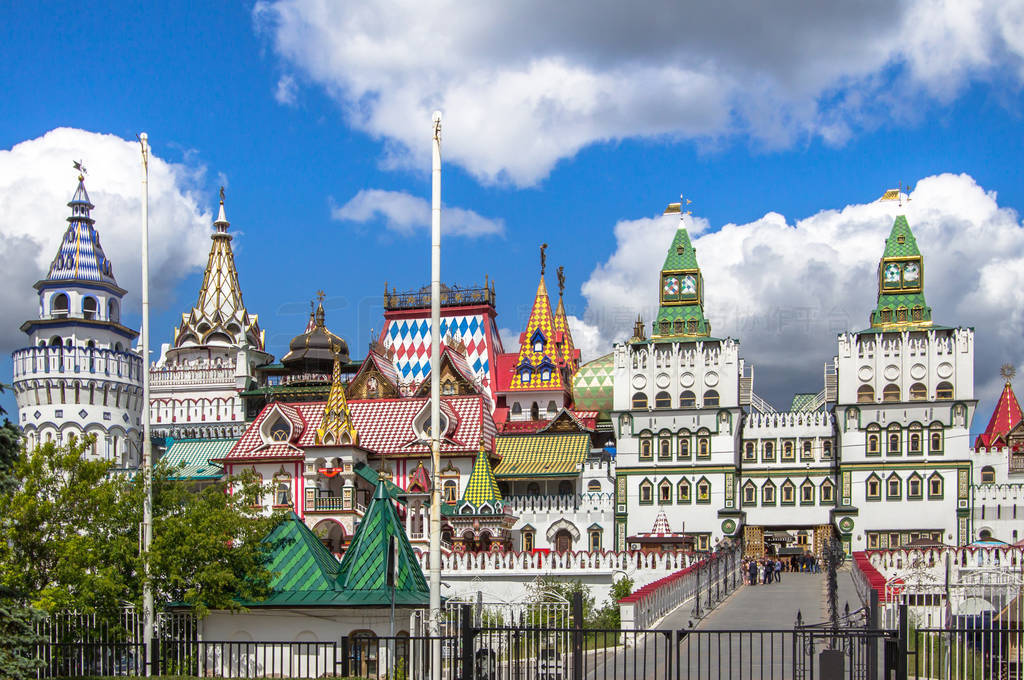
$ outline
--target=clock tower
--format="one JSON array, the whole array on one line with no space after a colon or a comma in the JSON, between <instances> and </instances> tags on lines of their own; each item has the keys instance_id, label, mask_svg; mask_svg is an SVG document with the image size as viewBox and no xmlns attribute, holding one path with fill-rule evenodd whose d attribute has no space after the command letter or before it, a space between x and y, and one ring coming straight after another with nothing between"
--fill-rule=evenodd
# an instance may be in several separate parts
<instances>
[{"instance_id":1,"label":"clock tower","mask_svg":"<svg viewBox=\"0 0 1024 680\"><path fill-rule=\"evenodd\" d=\"M710 323L705 319L703 311L704 297L704 284L702 274L697 262L695 251L685 227L681 224L668 251L661 271L659 295L660 309L653 325L653 336L658 337L707 337L710 333Z\"/></svg>"},{"instance_id":2,"label":"clock tower","mask_svg":"<svg viewBox=\"0 0 1024 680\"><path fill-rule=\"evenodd\" d=\"M905 216L899 215L895 220L878 268L878 303L870 318L871 327L879 330L925 328L932 325L931 309L927 306L923 292L924 274L923 259Z\"/></svg>"}]
</instances>

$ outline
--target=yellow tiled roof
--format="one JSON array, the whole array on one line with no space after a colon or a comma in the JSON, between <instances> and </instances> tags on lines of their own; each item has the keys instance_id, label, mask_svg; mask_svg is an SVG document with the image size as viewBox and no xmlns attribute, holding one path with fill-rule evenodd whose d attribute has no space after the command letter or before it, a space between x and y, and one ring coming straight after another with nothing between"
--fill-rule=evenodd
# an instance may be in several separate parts
<instances>
[{"instance_id":1,"label":"yellow tiled roof","mask_svg":"<svg viewBox=\"0 0 1024 680\"><path fill-rule=\"evenodd\" d=\"M352 422L351 415L345 396L345 386L341 379L341 364L340 355L336 353L334 359L332 383L328 399L325 405L324 416L321 424L317 431L315 441L316 445L337 445L346 443L354 446L358 444L358 434Z\"/></svg>"},{"instance_id":2,"label":"yellow tiled roof","mask_svg":"<svg viewBox=\"0 0 1024 680\"><path fill-rule=\"evenodd\" d=\"M476 507L486 502L492 504L502 501L500 492L488 459L488 454L482 445L476 459L473 470L467 484L462 500Z\"/></svg>"},{"instance_id":3,"label":"yellow tiled roof","mask_svg":"<svg viewBox=\"0 0 1024 680\"><path fill-rule=\"evenodd\" d=\"M543 276L542 275L537 291L520 350L514 374L509 387L510 390L536 390L561 389L565 387L557 363L559 359L558 350L555 343L555 324ZM551 364L550 379L542 383L538 369L546 356ZM545 340L542 352L534 352L531 339L539 329ZM529 383L524 383L519 368L525 363L533 367L533 374Z\"/></svg>"},{"instance_id":4,"label":"yellow tiled roof","mask_svg":"<svg viewBox=\"0 0 1024 680\"><path fill-rule=\"evenodd\" d=\"M563 476L576 474L586 458L590 448L590 435L585 433L539 435L535 434L498 437L496 441L496 451L503 458L495 470L495 475L500 478L511 478L549 476Z\"/></svg>"}]
</instances>

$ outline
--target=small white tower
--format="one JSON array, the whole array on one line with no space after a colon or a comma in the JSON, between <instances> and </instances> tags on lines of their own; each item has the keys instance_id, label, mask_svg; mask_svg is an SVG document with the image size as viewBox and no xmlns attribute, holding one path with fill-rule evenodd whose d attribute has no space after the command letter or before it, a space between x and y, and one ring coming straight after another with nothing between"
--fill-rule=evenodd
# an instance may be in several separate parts
<instances>
[{"instance_id":1,"label":"small white tower","mask_svg":"<svg viewBox=\"0 0 1024 680\"><path fill-rule=\"evenodd\" d=\"M91 214L92 206L80 173L78 187L69 205L71 213L63 240L45 278L34 284L39 296L39 317L22 323L21 330L29 336L29 346L13 352L13 386L18 404L20 425L31 447L51 440L60 444L85 435L96 435L91 455L113 461L117 467L136 468L140 460L142 360L130 347L138 332L121 324L120 313L125 290L117 285L110 262L104 254Z\"/></svg>"}]
</instances>

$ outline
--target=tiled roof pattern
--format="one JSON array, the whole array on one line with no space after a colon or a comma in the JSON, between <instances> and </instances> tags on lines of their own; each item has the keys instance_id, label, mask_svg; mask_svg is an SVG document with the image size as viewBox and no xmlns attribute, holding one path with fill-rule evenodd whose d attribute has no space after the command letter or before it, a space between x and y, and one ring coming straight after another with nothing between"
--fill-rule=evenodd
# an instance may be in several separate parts
<instances>
[{"instance_id":1,"label":"tiled roof pattern","mask_svg":"<svg viewBox=\"0 0 1024 680\"><path fill-rule=\"evenodd\" d=\"M582 365L574 378L574 386L573 393L575 405L578 409L596 411L600 417L606 419L613 406L613 393L614 355L610 353Z\"/></svg>"},{"instance_id":2,"label":"tiled roof pattern","mask_svg":"<svg viewBox=\"0 0 1024 680\"><path fill-rule=\"evenodd\" d=\"M211 460L225 457L237 440L231 439L200 439L198 440L182 440L174 441L161 458L161 462L167 466L170 471L169 479L177 480L198 480L219 479L223 474L223 468Z\"/></svg>"},{"instance_id":3,"label":"tiled roof pattern","mask_svg":"<svg viewBox=\"0 0 1024 680\"><path fill-rule=\"evenodd\" d=\"M476 507L480 506L484 503L494 504L502 500L500 492L488 458L488 452L481 447L477 455L473 470L464 491L462 500Z\"/></svg>"},{"instance_id":4,"label":"tiled roof pattern","mask_svg":"<svg viewBox=\"0 0 1024 680\"><path fill-rule=\"evenodd\" d=\"M371 502L342 559L340 567L342 574L339 582L344 600L350 604L383 605L391 602L391 590L387 585L387 553L391 536L395 538L397 550L397 559L395 585L396 602L404 604L427 604L429 597L428 586L390 497L382 484L378 484Z\"/></svg>"},{"instance_id":5,"label":"tiled roof pattern","mask_svg":"<svg viewBox=\"0 0 1024 680\"><path fill-rule=\"evenodd\" d=\"M554 328L557 333L562 333L561 356L563 361L569 368L571 376L575 374L579 367L579 353L574 344L565 309L561 293L554 314Z\"/></svg>"},{"instance_id":6,"label":"tiled roof pattern","mask_svg":"<svg viewBox=\"0 0 1024 680\"><path fill-rule=\"evenodd\" d=\"M543 276L539 284L518 357L513 375L508 388L510 391L523 390L552 390L564 388L561 372L558 366L558 356L555 341L554 319L551 310L550 303ZM538 368L546 361L551 364L550 380L541 383ZM533 352L532 338L538 330L543 336L545 341L541 352ZM533 367L533 375L529 383L524 383L518 367L525 365Z\"/></svg>"},{"instance_id":7,"label":"tiled roof pattern","mask_svg":"<svg viewBox=\"0 0 1024 680\"><path fill-rule=\"evenodd\" d=\"M562 476L576 474L589 453L590 447L590 435L586 433L560 434L511 435L497 438L496 451L501 457L501 461L495 470L496 478L507 478Z\"/></svg>"},{"instance_id":8,"label":"tiled roof pattern","mask_svg":"<svg viewBox=\"0 0 1024 680\"><path fill-rule=\"evenodd\" d=\"M302 606L334 604L338 594L336 582L340 569L339 563L326 547L293 512L263 540L272 549L265 562L266 568L275 574L270 583L270 595L260 602L242 602L246 607L279 606Z\"/></svg>"},{"instance_id":9,"label":"tiled roof pattern","mask_svg":"<svg viewBox=\"0 0 1024 680\"><path fill-rule=\"evenodd\" d=\"M667 534L671 532L668 519L663 508L658 514L651 529L651 533L656 534Z\"/></svg>"},{"instance_id":10,"label":"tiled roof pattern","mask_svg":"<svg viewBox=\"0 0 1024 680\"><path fill-rule=\"evenodd\" d=\"M681 226L677 230L672 243L667 253L662 269L665 270L674 270L699 269L695 253L695 249L692 245L687 229Z\"/></svg>"},{"instance_id":11,"label":"tiled roof pattern","mask_svg":"<svg viewBox=\"0 0 1024 680\"><path fill-rule=\"evenodd\" d=\"M413 419L429 400L425 398L411 397L399 399L355 400L348 403L353 425L359 434L359 447L378 454L429 454L429 445L415 442L418 437L413 428ZM280 457L282 448L287 451L289 445L277 444L264 446L259 428L274 408L280 408L284 414L294 413L296 418L304 423L302 434L290 442L301 450L315 445L315 433L323 418L324 401L290 404L275 403L267 405L248 427L226 458L235 459L270 457L269 451ZM441 444L441 453L476 452L481 437L489 444L493 442L496 432L484 395L442 397L442 407L451 414L456 422L455 428Z\"/></svg>"},{"instance_id":12,"label":"tiled roof pattern","mask_svg":"<svg viewBox=\"0 0 1024 680\"><path fill-rule=\"evenodd\" d=\"M99 235L90 214L93 207L84 186L84 180L80 179L78 187L69 205L72 209L72 214L68 219L68 225L57 253L51 263L46 280L53 281L78 280L101 282L116 285L111 263L106 256L100 243Z\"/></svg>"},{"instance_id":13,"label":"tiled roof pattern","mask_svg":"<svg viewBox=\"0 0 1024 680\"><path fill-rule=\"evenodd\" d=\"M985 431L978 436L975 444L976 448L996 446L1004 444L1006 436L1014 427L1020 423L1024 415L1010 383L1006 382L1002 392Z\"/></svg>"},{"instance_id":14,"label":"tiled roof pattern","mask_svg":"<svg viewBox=\"0 0 1024 680\"><path fill-rule=\"evenodd\" d=\"M791 412L798 412L808 409L814 402L817 396L815 393L796 393L793 398L790 409Z\"/></svg>"},{"instance_id":15,"label":"tiled roof pattern","mask_svg":"<svg viewBox=\"0 0 1024 680\"><path fill-rule=\"evenodd\" d=\"M899 215L895 219L890 235L886 240L886 244L883 257L887 258L894 257L909 257L921 255L914 236L905 215Z\"/></svg>"},{"instance_id":16,"label":"tiled roof pattern","mask_svg":"<svg viewBox=\"0 0 1024 680\"><path fill-rule=\"evenodd\" d=\"M335 444L346 442L351 445L358 445L358 432L352 423L350 411L345 396L345 385L342 380L341 363L340 356L336 354L334 360L331 387L321 423L317 430L316 440L317 445Z\"/></svg>"}]
</instances>

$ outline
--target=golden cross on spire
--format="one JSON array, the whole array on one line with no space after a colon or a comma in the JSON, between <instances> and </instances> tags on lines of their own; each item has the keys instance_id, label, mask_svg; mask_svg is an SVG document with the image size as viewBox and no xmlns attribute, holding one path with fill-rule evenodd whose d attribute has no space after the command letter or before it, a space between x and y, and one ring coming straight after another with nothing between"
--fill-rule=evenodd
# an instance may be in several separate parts
<instances>
[{"instance_id":1,"label":"golden cross on spire","mask_svg":"<svg viewBox=\"0 0 1024 680\"><path fill-rule=\"evenodd\" d=\"M323 302L325 298L325 292L321 289L322 290L318 290L316 294L316 298L319 303Z\"/></svg>"},{"instance_id":2,"label":"golden cross on spire","mask_svg":"<svg viewBox=\"0 0 1024 680\"><path fill-rule=\"evenodd\" d=\"M1001 368L1000 372L1002 376L1007 383L1010 383L1015 376L1016 372L1015 367L1009 363L1005 363Z\"/></svg>"}]
</instances>

